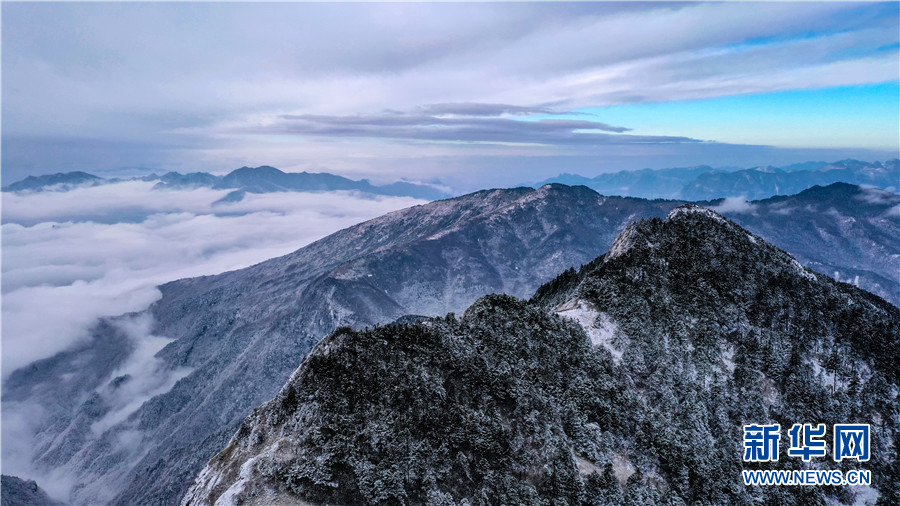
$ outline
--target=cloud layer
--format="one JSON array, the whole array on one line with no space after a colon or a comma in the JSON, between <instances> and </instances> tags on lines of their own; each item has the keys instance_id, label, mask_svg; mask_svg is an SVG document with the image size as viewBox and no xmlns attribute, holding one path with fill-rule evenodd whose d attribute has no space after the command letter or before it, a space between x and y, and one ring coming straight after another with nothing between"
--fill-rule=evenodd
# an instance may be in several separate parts
<instances>
[{"instance_id":1,"label":"cloud layer","mask_svg":"<svg viewBox=\"0 0 900 506\"><path fill-rule=\"evenodd\" d=\"M439 107L440 115L405 113L394 111L378 114L347 116L303 115L283 115L276 121L264 126L231 130L251 134L290 134L330 138L350 137L449 142L560 145L587 145L697 142L697 140L684 137L664 136L646 136L623 134L631 129L595 121L564 119L542 119L535 121L524 121L496 116L523 109L515 106L492 104L445 104Z\"/></svg>"},{"instance_id":2,"label":"cloud layer","mask_svg":"<svg viewBox=\"0 0 900 506\"><path fill-rule=\"evenodd\" d=\"M248 194L242 202L215 206L210 205L228 192L203 189L187 191L152 191L153 183L131 182L58 193L49 192L27 195L3 194L2 256L2 364L3 378L19 367L54 354L85 338L87 330L96 318L142 310L158 298L157 284L184 277L218 273L244 267L294 250L336 230L399 208L421 203L411 198L367 197L342 192L318 194L300 193Z\"/></svg>"},{"instance_id":3,"label":"cloud layer","mask_svg":"<svg viewBox=\"0 0 900 506\"><path fill-rule=\"evenodd\" d=\"M522 155L522 144L544 146L528 154L598 156L597 148L625 144L679 144L670 151L675 160L692 151L683 132L626 132L632 125L608 125L602 116L578 118L593 125L517 121L529 116L553 114L583 107L700 99L730 95L896 81L898 35L897 4L819 3L600 3L574 4L174 4L3 4L4 177L77 169L119 170L123 167L219 170L266 163L288 169L325 168L348 175L378 178L395 160L447 156L461 162L473 157ZM423 175L430 177L447 174L438 167Z\"/></svg>"}]
</instances>

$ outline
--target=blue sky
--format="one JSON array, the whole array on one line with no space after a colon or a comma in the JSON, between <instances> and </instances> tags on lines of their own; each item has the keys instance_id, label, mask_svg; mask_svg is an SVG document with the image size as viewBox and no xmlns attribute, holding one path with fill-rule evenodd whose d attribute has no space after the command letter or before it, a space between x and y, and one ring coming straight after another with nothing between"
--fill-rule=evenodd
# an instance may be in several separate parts
<instances>
[{"instance_id":1,"label":"blue sky","mask_svg":"<svg viewBox=\"0 0 900 506\"><path fill-rule=\"evenodd\" d=\"M627 125L636 133L647 135L665 135L672 132L698 139L738 144L756 144L790 148L856 147L876 150L897 151L900 137L900 122L897 115L900 110L900 86L897 81L870 84L720 97L700 100L644 103L576 109L576 113L588 113L608 123Z\"/></svg>"},{"instance_id":2,"label":"blue sky","mask_svg":"<svg viewBox=\"0 0 900 506\"><path fill-rule=\"evenodd\" d=\"M853 157L869 161L898 157L900 3L811 2L431 4L207 3L7 3L2 3L2 177L4 184L29 174L84 170L106 176L170 170L224 172L243 165L273 165L288 171L324 171L381 182L400 178L443 181L459 189L509 185L569 172L591 175L612 170L704 164L750 166Z\"/></svg>"}]
</instances>

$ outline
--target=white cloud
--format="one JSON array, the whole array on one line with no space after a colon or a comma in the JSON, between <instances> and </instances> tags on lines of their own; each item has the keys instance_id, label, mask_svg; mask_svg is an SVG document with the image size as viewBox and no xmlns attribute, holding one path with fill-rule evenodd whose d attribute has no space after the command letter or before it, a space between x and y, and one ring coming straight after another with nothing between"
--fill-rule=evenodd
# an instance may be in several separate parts
<instances>
[{"instance_id":1,"label":"white cloud","mask_svg":"<svg viewBox=\"0 0 900 506\"><path fill-rule=\"evenodd\" d=\"M68 499L69 492L74 484L73 480L66 469L60 468L48 471L35 470L31 463L31 456L34 449L32 441L36 428L40 426L40 422L46 417L46 410L36 403L30 402L4 402L2 412L2 458L3 474L16 476L25 479L37 479L40 487L44 489L50 497L59 501L64 501Z\"/></svg>"},{"instance_id":2,"label":"white cloud","mask_svg":"<svg viewBox=\"0 0 900 506\"><path fill-rule=\"evenodd\" d=\"M133 342L135 349L127 361L110 375L108 381L122 380L115 383L107 383L98 392L105 403L110 407L110 411L90 427L97 437L111 427L123 421L130 415L139 409L142 404L154 396L169 391L177 381L187 376L193 370L189 368L180 368L173 370L166 368L163 361L155 357L156 353L173 340L172 339L151 334L153 321L151 315L142 313L115 323ZM136 445L125 445L129 451L136 449Z\"/></svg>"},{"instance_id":3,"label":"white cloud","mask_svg":"<svg viewBox=\"0 0 900 506\"><path fill-rule=\"evenodd\" d=\"M242 202L214 207L210 204L228 192L204 189L185 191L153 191L151 183L125 183L78 189L65 193L3 194L2 257L2 373L4 378L17 368L67 349L84 338L96 318L143 310L160 296L156 286L170 280L237 269L295 250L334 231L422 201L404 197L369 197L348 192L247 194ZM41 221L30 227L18 223ZM116 218L133 221L117 224ZM69 221L69 215L85 221Z\"/></svg>"},{"instance_id":4,"label":"white cloud","mask_svg":"<svg viewBox=\"0 0 900 506\"><path fill-rule=\"evenodd\" d=\"M711 208L713 210L719 213L738 213L742 214L755 212L756 206L752 204L742 197L727 197L719 205Z\"/></svg>"},{"instance_id":5,"label":"white cloud","mask_svg":"<svg viewBox=\"0 0 900 506\"><path fill-rule=\"evenodd\" d=\"M900 197L892 192L884 190L880 188L869 186L863 186L860 189L860 193L855 198L858 200L875 205L885 205L894 203L900 200Z\"/></svg>"},{"instance_id":6,"label":"white cloud","mask_svg":"<svg viewBox=\"0 0 900 506\"><path fill-rule=\"evenodd\" d=\"M146 4L8 5L4 11L4 133L16 142L5 141L4 169L22 174L50 166L57 170L106 170L138 165L187 170L222 170L231 167L269 163L283 168L317 166L340 172L355 161L354 174L375 177L392 163L374 166L386 150L398 158L422 158L448 149L431 142L396 142L255 133L285 114L365 115L442 103L499 103L525 107L548 106L554 109L707 98L730 95L890 81L896 79L897 20L889 6L846 3L621 3L461 5L437 4ZM481 143L453 143L453 155L484 153ZM593 154L588 148L556 148L545 151ZM445 175L443 163L427 177ZM670 136L685 135L676 130L652 133Z\"/></svg>"}]
</instances>

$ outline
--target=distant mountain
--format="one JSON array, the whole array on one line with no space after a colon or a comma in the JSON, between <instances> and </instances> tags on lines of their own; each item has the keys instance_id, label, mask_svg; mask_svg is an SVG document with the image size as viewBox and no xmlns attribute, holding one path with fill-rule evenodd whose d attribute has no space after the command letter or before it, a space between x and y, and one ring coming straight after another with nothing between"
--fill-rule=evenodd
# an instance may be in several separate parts
<instances>
[{"instance_id":1,"label":"distant mountain","mask_svg":"<svg viewBox=\"0 0 900 506\"><path fill-rule=\"evenodd\" d=\"M855 160L845 160L833 163L817 162L806 162L779 168L770 166L735 170L714 169L707 166L654 170L648 169L602 174L593 178L566 174L537 183L537 187L550 183L583 184L605 195L617 195L647 198L664 198L697 201L740 196L751 200L780 195L791 195L817 185L823 186L837 182L874 186L896 192L900 186L900 160L895 159L884 162L867 163Z\"/></svg>"},{"instance_id":2,"label":"distant mountain","mask_svg":"<svg viewBox=\"0 0 900 506\"><path fill-rule=\"evenodd\" d=\"M177 172L169 172L160 177L150 178L141 178L141 180L148 181L158 180L159 181L154 187L154 189L174 189L203 187L212 187L217 184L221 178L205 172L197 172L185 174L181 174Z\"/></svg>"},{"instance_id":3,"label":"distant mountain","mask_svg":"<svg viewBox=\"0 0 900 506\"><path fill-rule=\"evenodd\" d=\"M816 185L822 186L837 182L841 182L859 185L869 185L896 191L900 185L900 160L895 159L883 163L877 162L870 164L853 160L846 160L824 165L812 170L794 170L788 171L772 167L758 168L729 172L714 172L702 174L682 189L681 197L688 200L702 200L732 196L742 196L752 200L777 195L791 195Z\"/></svg>"},{"instance_id":4,"label":"distant mountain","mask_svg":"<svg viewBox=\"0 0 900 506\"><path fill-rule=\"evenodd\" d=\"M367 180L356 181L328 173L287 173L270 166L244 167L235 170L224 176L218 176L203 172L183 174L170 172L160 176L153 174L131 179L147 182L158 181L154 188L159 190L184 189L206 187L217 189L232 189L251 193L288 192L315 192L345 190L356 191L379 195L406 196L427 200L436 200L450 196L443 190L432 186L401 181L382 186L373 185ZM69 173L35 177L31 176L23 180L4 187L2 191L43 191L48 190L67 191L77 187L119 183L122 179L106 179L82 172ZM219 203L236 202L236 195L220 199Z\"/></svg>"},{"instance_id":5,"label":"distant mountain","mask_svg":"<svg viewBox=\"0 0 900 506\"><path fill-rule=\"evenodd\" d=\"M871 294L807 270L784 252L707 209L687 204L671 211L665 219L642 220L625 228L605 255L542 286L530 303L502 294L480 298L461 315L359 331L341 327L314 348L274 399L255 410L198 476L180 504L188 506L219 504L613 504L854 504L859 498L851 487L745 487L741 481L741 469L848 469L826 457L809 464L783 454L778 462L762 465L742 462L742 428L745 424L776 423L785 428L804 419L826 424L869 423L872 429L871 468L882 505L893 504L900 491L900 431L896 391L900 386L900 309Z\"/></svg>"},{"instance_id":6,"label":"distant mountain","mask_svg":"<svg viewBox=\"0 0 900 506\"><path fill-rule=\"evenodd\" d=\"M629 196L654 199L655 198L677 199L681 197L682 188L702 174L718 171L708 166L703 165L694 167L659 169L645 169L602 174L592 178L569 174L563 174L555 178L548 179L534 185L539 188L545 184L557 183L571 185L584 185L603 195L620 196Z\"/></svg>"},{"instance_id":7,"label":"distant mountain","mask_svg":"<svg viewBox=\"0 0 900 506\"><path fill-rule=\"evenodd\" d=\"M104 183L105 179L84 172L76 171L77 172L59 173L50 175L34 176L29 176L22 180L13 183L3 187L2 192L8 192L27 191L38 192L50 189L61 191L66 191L73 188L87 186L96 186Z\"/></svg>"},{"instance_id":8,"label":"distant mountain","mask_svg":"<svg viewBox=\"0 0 900 506\"><path fill-rule=\"evenodd\" d=\"M176 281L159 287L163 297L144 313L103 320L81 346L13 372L3 384L3 409L21 403L39 403L49 415L32 440L35 468L62 472L76 483L70 500L76 504L172 504L178 500L207 460L221 450L253 408L272 398L319 339L344 324L357 328L390 323L406 315L438 315L461 311L485 294L501 292L524 298L566 269L584 264L606 251L628 224L645 217L664 217L682 202L601 196L589 188L548 185L538 189L488 190L394 212L336 233L288 255L233 272ZM750 203L763 211L749 229L809 261L846 273L853 268L896 283L896 264L900 219L890 213L898 198L884 191L829 187L811 190L812 194ZM114 375L138 345L130 333L135 321L146 322L148 333L176 339L154 356L158 362L151 374L162 384L171 379L175 386L135 404L132 411L118 412L114 401L125 386L146 380ZM791 212L815 198L822 191L818 226L807 226L809 215ZM718 201L708 205L734 208L725 214L736 219L752 218L747 205ZM820 228L843 238L832 241L834 252L821 248ZM890 252L885 264L866 257L865 250ZM860 275L859 285L865 287L868 278Z\"/></svg>"},{"instance_id":9,"label":"distant mountain","mask_svg":"<svg viewBox=\"0 0 900 506\"><path fill-rule=\"evenodd\" d=\"M718 205L729 218L791 253L804 265L841 281L854 284L880 296L896 305L900 305L900 195L873 188L866 189L843 183L835 183L825 187L815 186L792 196L770 198L749 204L744 208L730 208L717 200L710 205ZM790 220L791 226L787 227L778 222L784 219Z\"/></svg>"},{"instance_id":10,"label":"distant mountain","mask_svg":"<svg viewBox=\"0 0 900 506\"><path fill-rule=\"evenodd\" d=\"M213 187L223 189L238 188L253 193L264 193L278 191L318 191L341 190L359 190L373 192L374 188L366 182L357 182L343 177L325 173L312 174L307 172L297 173L286 173L270 166L263 166L254 168L245 167L235 170L218 180Z\"/></svg>"}]
</instances>

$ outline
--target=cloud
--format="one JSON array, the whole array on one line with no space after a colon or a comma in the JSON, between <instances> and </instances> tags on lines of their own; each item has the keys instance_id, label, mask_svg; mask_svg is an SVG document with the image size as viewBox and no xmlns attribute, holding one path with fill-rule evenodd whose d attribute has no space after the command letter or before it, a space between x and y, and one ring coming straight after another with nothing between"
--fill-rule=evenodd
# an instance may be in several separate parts
<instances>
[{"instance_id":1,"label":"cloud","mask_svg":"<svg viewBox=\"0 0 900 506\"><path fill-rule=\"evenodd\" d=\"M5 381L14 370L90 340L89 330L99 318L142 311L161 296L156 286L170 280L234 270L288 253L334 231L400 208L423 203L408 197L368 196L351 192L247 194L241 202L212 206L229 190L152 190L153 183L129 182L73 190L63 193L3 194L2 255L2 377ZM111 321L131 340L132 354L95 392L109 412L90 427L95 438L131 415L145 400L169 390L190 370L166 368L154 355L172 339L150 333L154 323L147 314L119 317ZM44 426L50 413L33 401L2 401L2 459L4 472L36 480L52 497L65 501L78 473L64 466L48 470L31 465L36 431ZM117 444L124 458L132 458L140 448L141 432L124 430L116 433L109 444Z\"/></svg>"},{"instance_id":2,"label":"cloud","mask_svg":"<svg viewBox=\"0 0 900 506\"><path fill-rule=\"evenodd\" d=\"M48 471L36 470L31 463L31 457L33 450L33 437L42 420L46 418L46 410L38 404L31 402L12 402L4 401L2 412L2 454L3 474L17 476L24 479L36 479L39 486L45 490L50 497L58 501L67 501L70 490L75 483L71 476L66 469L59 468Z\"/></svg>"},{"instance_id":3,"label":"cloud","mask_svg":"<svg viewBox=\"0 0 900 506\"><path fill-rule=\"evenodd\" d=\"M736 213L743 214L755 212L756 206L752 204L742 197L729 197L724 199L720 204L710 208L719 213Z\"/></svg>"},{"instance_id":4,"label":"cloud","mask_svg":"<svg viewBox=\"0 0 900 506\"><path fill-rule=\"evenodd\" d=\"M406 158L434 155L425 144L453 142L458 157L479 153L483 142L541 143L562 153L618 142L686 142L684 131L631 132L632 139L602 130L602 115L591 132L574 132L559 124L519 125L514 119L584 107L694 99L896 80L898 28L895 6L887 4L804 3L556 4L165 4L12 4L4 6L4 174L143 166L184 170L218 170L231 166L269 164L285 167L336 164L351 156L373 160L389 149ZM402 120L424 115L426 123L390 125L384 134L358 120L388 121L386 110L403 111ZM378 175L382 167L359 168L361 176ZM341 159L319 155L331 148L343 154ZM285 115L306 117L305 121L287 121ZM384 139L405 141L384 148Z\"/></svg>"},{"instance_id":5,"label":"cloud","mask_svg":"<svg viewBox=\"0 0 900 506\"><path fill-rule=\"evenodd\" d=\"M854 197L854 198L860 201L876 205L886 205L895 203L900 201L900 196L880 188L869 186L861 186L859 194Z\"/></svg>"},{"instance_id":6,"label":"cloud","mask_svg":"<svg viewBox=\"0 0 900 506\"><path fill-rule=\"evenodd\" d=\"M130 182L55 193L3 196L2 255L2 369L4 379L15 369L64 350L86 338L88 329L98 318L143 310L160 296L155 286L176 279L236 269L287 253L339 229L422 201L403 197L368 197L345 192L315 194L301 193L248 194L241 202L212 207L212 203L226 194L228 190L153 191L152 183Z\"/></svg>"},{"instance_id":7,"label":"cloud","mask_svg":"<svg viewBox=\"0 0 900 506\"><path fill-rule=\"evenodd\" d=\"M155 357L156 353L174 339L152 335L153 317L148 314L139 314L118 320L114 323L134 342L135 349L126 362L110 375L109 382L100 389L101 400L109 407L109 412L100 419L92 424L91 429L95 436L99 436L108 429L123 421L130 415L139 409L142 404L154 396L167 392L180 380L193 371L189 368L168 369L163 361Z\"/></svg>"},{"instance_id":8,"label":"cloud","mask_svg":"<svg viewBox=\"0 0 900 506\"><path fill-rule=\"evenodd\" d=\"M439 104L431 104L417 108L426 114L441 115L476 116L530 115L543 114L565 114L565 111L555 111L549 108L537 107L517 106L505 104L461 103L443 103Z\"/></svg>"},{"instance_id":9,"label":"cloud","mask_svg":"<svg viewBox=\"0 0 900 506\"><path fill-rule=\"evenodd\" d=\"M595 121L564 119L544 119L529 121L497 117L514 106L493 105L483 109L471 104L463 104L457 109L450 103L440 108L445 111L456 111L452 116L411 113L392 111L385 113L348 116L302 115L284 115L262 126L241 126L224 130L223 133L238 133L262 135L289 134L337 139L351 137L448 142L560 145L594 145L652 143L656 144L700 142L695 139L671 136L646 136L622 134L630 129ZM475 109L475 114L460 112Z\"/></svg>"}]
</instances>

